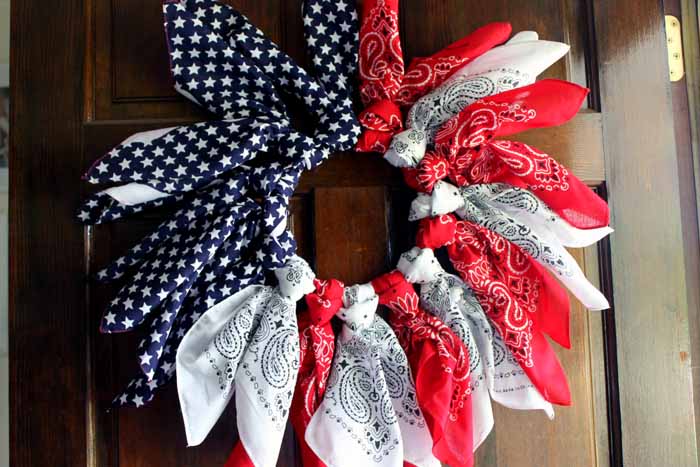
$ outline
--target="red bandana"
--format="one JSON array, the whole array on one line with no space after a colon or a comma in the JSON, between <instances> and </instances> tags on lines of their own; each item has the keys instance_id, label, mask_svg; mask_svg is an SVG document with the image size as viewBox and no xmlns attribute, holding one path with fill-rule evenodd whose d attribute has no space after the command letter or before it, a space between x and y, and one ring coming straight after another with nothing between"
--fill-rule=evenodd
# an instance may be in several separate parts
<instances>
[{"instance_id":1,"label":"red bandana","mask_svg":"<svg viewBox=\"0 0 700 467\"><path fill-rule=\"evenodd\" d=\"M494 23L481 28L430 57L414 58L404 76L404 64L399 33L398 0L367 0L363 3L360 36L360 56L359 61L360 93L365 110L358 116L364 130L355 150L363 152L386 152L392 137L403 129L403 118L400 106L408 106L438 86L463 66L486 51L506 40L512 30L509 23Z\"/></svg>"},{"instance_id":2,"label":"red bandana","mask_svg":"<svg viewBox=\"0 0 700 467\"><path fill-rule=\"evenodd\" d=\"M316 291L305 296L309 312L299 315L298 320L300 347L300 364L294 396L290 410L290 420L295 430L304 467L326 467L309 447L305 440L305 431L313 415L323 399L334 353L335 337L330 321L343 304L342 299L345 286L340 281L334 280L322 281L317 279L314 283ZM254 467L239 440L224 467Z\"/></svg>"},{"instance_id":3,"label":"red bandana","mask_svg":"<svg viewBox=\"0 0 700 467\"><path fill-rule=\"evenodd\" d=\"M573 226L585 229L607 226L609 222L609 211L606 203L568 170L549 156L523 143L494 139L529 129L560 125L573 117L579 109L588 92L585 88L564 81L547 79L528 86L501 93L478 101L467 107L443 125L435 136L435 150L428 153L417 168L405 170L406 180L414 189L430 192L437 181L448 178L458 185L501 182L530 190Z\"/></svg>"},{"instance_id":4,"label":"red bandana","mask_svg":"<svg viewBox=\"0 0 700 467\"><path fill-rule=\"evenodd\" d=\"M570 347L569 328L569 308L568 297L563 289L541 266L518 247L488 229L466 221L457 221L453 215L444 215L439 217L422 220L416 244L423 248L437 248L445 244L452 263L464 281L472 287L485 312L522 368L545 399L555 404L569 405L571 401L567 380L559 361L543 334L548 335L556 342L565 347Z\"/></svg>"},{"instance_id":5,"label":"red bandana","mask_svg":"<svg viewBox=\"0 0 700 467\"><path fill-rule=\"evenodd\" d=\"M419 308L419 298L413 287L398 270L376 278L372 283L381 304L390 308L389 322L408 358L415 383L418 402L428 425L433 441L433 453L437 459L454 467L467 467L473 464L472 450L468 448L472 443L471 395L468 352L464 344L442 321Z\"/></svg>"}]
</instances>

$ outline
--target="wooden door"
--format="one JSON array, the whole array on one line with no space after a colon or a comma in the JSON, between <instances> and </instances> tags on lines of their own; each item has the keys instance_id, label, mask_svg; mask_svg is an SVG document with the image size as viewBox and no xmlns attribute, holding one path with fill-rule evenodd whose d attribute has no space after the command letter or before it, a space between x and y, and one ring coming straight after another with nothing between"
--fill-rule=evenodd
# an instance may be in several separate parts
<instances>
[{"instance_id":1,"label":"wooden door","mask_svg":"<svg viewBox=\"0 0 700 467\"><path fill-rule=\"evenodd\" d=\"M174 385L146 409L108 411L108 401L137 369L133 349L140 336L101 336L97 332L101 311L113 290L93 286L86 275L116 256L158 223L157 215L85 230L74 221L74 210L87 189L78 178L98 155L133 132L203 119L203 113L173 93L168 71L159 1L125 0L28 0L12 3L12 72L11 229L10 238L12 462L13 467L62 466L120 467L149 466L221 466L236 438L234 411L228 411L202 447L187 449ZM573 350L559 352L572 384L573 407L559 409L553 423L540 414L496 409L496 429L478 452L477 466L697 466L688 338L688 308L675 149L668 89L661 7L653 0L497 0L485 3L467 0L403 0L401 21L404 49L408 57L429 54L488 21L509 20L516 30L537 29L541 37L571 43L571 54L548 71L547 76L568 79L591 88L591 97L574 121L562 127L522 134L518 138L554 155L611 201L615 235L599 248L574 252L588 275L598 281L615 305L614 311L589 313L573 302ZM300 254L310 260L321 277L338 277L349 283L366 280L394 265L398 255L411 245L415 230L406 220L411 193L404 188L397 172L376 155L342 154L304 177L292 204L292 227L299 242ZM230 1L297 60L304 61L300 0L234 0ZM288 435L279 460L281 466L299 465L292 434Z\"/></svg>"}]
</instances>

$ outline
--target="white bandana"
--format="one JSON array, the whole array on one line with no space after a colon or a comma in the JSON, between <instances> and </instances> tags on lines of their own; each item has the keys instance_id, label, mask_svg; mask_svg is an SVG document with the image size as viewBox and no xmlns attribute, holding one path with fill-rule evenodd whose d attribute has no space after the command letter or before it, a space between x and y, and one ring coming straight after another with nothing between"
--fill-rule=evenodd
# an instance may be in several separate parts
<instances>
[{"instance_id":1,"label":"white bandana","mask_svg":"<svg viewBox=\"0 0 700 467\"><path fill-rule=\"evenodd\" d=\"M415 389L407 359L395 335L386 322L375 313L379 300L370 284L345 288L344 307L336 314L345 322L339 337L324 399L307 428L305 439L319 458L329 467L354 467L358 466L403 467L404 460L418 467L439 467L440 463L432 454L432 440L416 398Z\"/></svg>"},{"instance_id":2,"label":"white bandana","mask_svg":"<svg viewBox=\"0 0 700 467\"><path fill-rule=\"evenodd\" d=\"M177 351L176 364L177 385L189 446L198 445L205 439L235 393L238 429L241 441L253 464L257 466L270 466L276 464L285 429L299 365L299 341L296 316L296 301L314 290L314 275L307 263L295 255L281 268L275 271L280 286L251 286L226 299L208 310L185 335Z\"/></svg>"}]
</instances>

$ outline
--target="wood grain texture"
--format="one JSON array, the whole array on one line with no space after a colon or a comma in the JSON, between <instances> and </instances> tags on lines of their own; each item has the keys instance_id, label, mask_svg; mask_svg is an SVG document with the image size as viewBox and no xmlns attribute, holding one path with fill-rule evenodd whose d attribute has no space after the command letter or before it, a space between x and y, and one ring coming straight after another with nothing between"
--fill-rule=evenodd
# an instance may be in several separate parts
<instances>
[{"instance_id":1,"label":"wood grain texture","mask_svg":"<svg viewBox=\"0 0 700 467\"><path fill-rule=\"evenodd\" d=\"M12 83L10 189L10 345L11 465L19 467L86 465L86 381L87 323L85 319L84 258L82 227L75 223L73 213L80 196L79 184L70 182L83 164L80 151L84 22L83 1L67 0L58 8L48 8L44 2L13 2L11 14ZM60 51L47 44L55 44L60 37Z\"/></svg>"},{"instance_id":2,"label":"wood grain texture","mask_svg":"<svg viewBox=\"0 0 700 467\"><path fill-rule=\"evenodd\" d=\"M687 280L684 258L677 159L674 139L663 26L660 2L648 0L619 0L612 2L596 0L594 4L600 63L601 100L608 186L612 211L612 270L615 283L614 296L618 334L619 376L625 466L697 466L697 458L689 354Z\"/></svg>"}]
</instances>

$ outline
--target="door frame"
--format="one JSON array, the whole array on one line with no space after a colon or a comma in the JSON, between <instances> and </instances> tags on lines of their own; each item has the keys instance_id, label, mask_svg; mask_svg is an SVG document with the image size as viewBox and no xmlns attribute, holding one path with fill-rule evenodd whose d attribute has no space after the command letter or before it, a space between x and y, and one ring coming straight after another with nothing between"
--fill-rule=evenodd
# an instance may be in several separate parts
<instances>
[{"instance_id":1,"label":"door frame","mask_svg":"<svg viewBox=\"0 0 700 467\"><path fill-rule=\"evenodd\" d=\"M12 3L11 74L12 87L10 177L10 370L11 464L16 467L97 465L92 427L93 413L89 400L88 300L85 294L86 246L91 232L77 223L73 214L83 194L79 178L88 162L75 155L76 143L83 144L82 126L86 115L84 103L86 84L84 56L92 37L87 31L89 0L62 0L60 8L47 8L45 0L26 0ZM666 59L662 4L657 0L586 0L593 10L599 75L591 80L598 84L603 123L608 193L615 232L610 239L615 326L623 462L631 466L697 466L689 330L688 278L686 257L698 247L683 243L681 199L677 184L679 178Z\"/></svg>"}]
</instances>

